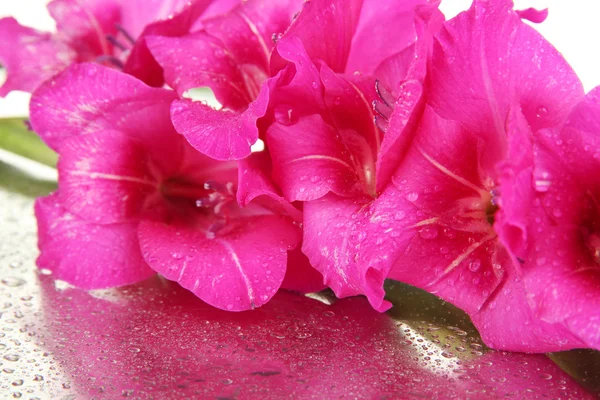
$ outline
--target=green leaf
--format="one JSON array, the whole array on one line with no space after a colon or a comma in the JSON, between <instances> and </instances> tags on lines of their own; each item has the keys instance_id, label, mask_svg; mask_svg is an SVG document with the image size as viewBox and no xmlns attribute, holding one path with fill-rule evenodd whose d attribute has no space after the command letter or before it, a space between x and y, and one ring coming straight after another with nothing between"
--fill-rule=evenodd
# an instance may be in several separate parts
<instances>
[{"instance_id":1,"label":"green leaf","mask_svg":"<svg viewBox=\"0 0 600 400\"><path fill-rule=\"evenodd\" d=\"M56 167L57 157L56 153L46 146L38 136L33 132L28 130L24 119L20 118L7 118L5 119L0 119L0 148L7 151L27 158L52 167Z\"/></svg>"}]
</instances>

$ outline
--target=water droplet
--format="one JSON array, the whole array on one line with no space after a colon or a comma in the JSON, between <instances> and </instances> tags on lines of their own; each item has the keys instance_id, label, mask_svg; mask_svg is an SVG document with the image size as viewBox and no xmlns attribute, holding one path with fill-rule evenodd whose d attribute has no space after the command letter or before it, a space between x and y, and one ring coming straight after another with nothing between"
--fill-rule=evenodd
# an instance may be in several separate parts
<instances>
[{"instance_id":1,"label":"water droplet","mask_svg":"<svg viewBox=\"0 0 600 400\"><path fill-rule=\"evenodd\" d=\"M27 282L26 281L20 278L14 277L6 277L1 280L2 283L7 286L12 287L18 287L23 285Z\"/></svg>"},{"instance_id":2,"label":"water droplet","mask_svg":"<svg viewBox=\"0 0 600 400\"><path fill-rule=\"evenodd\" d=\"M477 259L474 260L470 262L468 267L470 271L475 272L476 272L480 269L481 265L481 261Z\"/></svg>"},{"instance_id":3,"label":"water droplet","mask_svg":"<svg viewBox=\"0 0 600 400\"><path fill-rule=\"evenodd\" d=\"M534 174L534 182L536 191L541 192L547 192L550 187L552 183L551 181L551 177L549 173L544 171L535 171Z\"/></svg>"},{"instance_id":4,"label":"water droplet","mask_svg":"<svg viewBox=\"0 0 600 400\"><path fill-rule=\"evenodd\" d=\"M357 241L360 242L364 242L367 236L366 232L362 231L360 231L357 236Z\"/></svg>"},{"instance_id":5,"label":"water droplet","mask_svg":"<svg viewBox=\"0 0 600 400\"><path fill-rule=\"evenodd\" d=\"M438 235L438 229L434 227L425 227L419 231L419 235L424 239L428 240L435 239Z\"/></svg>"},{"instance_id":6,"label":"water droplet","mask_svg":"<svg viewBox=\"0 0 600 400\"><path fill-rule=\"evenodd\" d=\"M19 360L20 358L20 356L16 354L8 354L3 357L3 358L8 361L14 362Z\"/></svg>"},{"instance_id":7,"label":"water droplet","mask_svg":"<svg viewBox=\"0 0 600 400\"><path fill-rule=\"evenodd\" d=\"M394 216L394 219L398 221L404 219L406 215L404 211L397 211Z\"/></svg>"},{"instance_id":8,"label":"water droplet","mask_svg":"<svg viewBox=\"0 0 600 400\"><path fill-rule=\"evenodd\" d=\"M406 196L407 200L411 202L415 202L419 197L419 194L414 192L410 193Z\"/></svg>"},{"instance_id":9,"label":"water droplet","mask_svg":"<svg viewBox=\"0 0 600 400\"><path fill-rule=\"evenodd\" d=\"M539 118L546 116L548 111L546 107L544 106L539 106L536 112L536 117Z\"/></svg>"},{"instance_id":10,"label":"water droplet","mask_svg":"<svg viewBox=\"0 0 600 400\"><path fill-rule=\"evenodd\" d=\"M22 379L18 379L14 381L10 384L13 386L22 386L24 382Z\"/></svg>"}]
</instances>

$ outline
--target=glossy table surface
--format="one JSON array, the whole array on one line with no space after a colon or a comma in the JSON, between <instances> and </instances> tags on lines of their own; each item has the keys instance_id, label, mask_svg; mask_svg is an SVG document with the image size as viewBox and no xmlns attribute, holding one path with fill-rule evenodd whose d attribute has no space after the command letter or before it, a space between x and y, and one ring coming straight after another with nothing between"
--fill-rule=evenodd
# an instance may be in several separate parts
<instances>
[{"instance_id":1,"label":"glossy table surface","mask_svg":"<svg viewBox=\"0 0 600 400\"><path fill-rule=\"evenodd\" d=\"M466 316L454 307L422 291L393 282L388 283L388 297L395 305L389 313L374 312L364 298L336 299L328 292L306 296L280 291L268 305L251 312L231 313L212 308L175 284L157 277L137 285L117 289L88 292L74 288L37 269L36 225L32 210L34 198L52 191L55 184L37 180L5 164L0 164L0 397L30 399L109 399L122 398L149 399L253 399L456 398L460 399L523 398L583 399L600 397L600 358L596 352L582 350L550 355L534 355L498 352L486 348Z\"/></svg>"}]
</instances>

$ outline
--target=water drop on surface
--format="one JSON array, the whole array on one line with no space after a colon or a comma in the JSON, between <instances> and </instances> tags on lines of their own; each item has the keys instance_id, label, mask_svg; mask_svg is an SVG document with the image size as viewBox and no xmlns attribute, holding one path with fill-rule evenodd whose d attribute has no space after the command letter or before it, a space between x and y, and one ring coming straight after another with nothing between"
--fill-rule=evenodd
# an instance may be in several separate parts
<instances>
[{"instance_id":1,"label":"water drop on surface","mask_svg":"<svg viewBox=\"0 0 600 400\"><path fill-rule=\"evenodd\" d=\"M20 356L16 354L8 354L3 357L3 358L8 361L15 362L19 360L20 358Z\"/></svg>"},{"instance_id":2,"label":"water drop on surface","mask_svg":"<svg viewBox=\"0 0 600 400\"><path fill-rule=\"evenodd\" d=\"M12 287L18 287L23 285L27 282L26 281L20 278L14 277L6 277L1 280L2 283L7 286Z\"/></svg>"}]
</instances>

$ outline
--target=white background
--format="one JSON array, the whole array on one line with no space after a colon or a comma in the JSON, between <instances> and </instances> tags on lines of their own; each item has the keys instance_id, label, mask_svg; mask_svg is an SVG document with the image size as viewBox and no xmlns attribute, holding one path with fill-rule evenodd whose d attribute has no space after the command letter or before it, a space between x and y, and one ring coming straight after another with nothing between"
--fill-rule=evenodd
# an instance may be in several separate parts
<instances>
[{"instance_id":1,"label":"white background","mask_svg":"<svg viewBox=\"0 0 600 400\"><path fill-rule=\"evenodd\" d=\"M543 8L549 8L549 15L546 21L539 25L534 25L566 58L578 74L587 91L600 84L600 24L597 19L600 15L600 0L515 0L516 8L521 9L530 7ZM53 30L55 25L45 9L46 0L0 0L0 17L10 16L14 17L22 24L34 27L41 30ZM20 115L26 115L29 95L22 93L13 93L4 99L0 99L0 117ZM441 9L448 19L471 6L471 0L442 0Z\"/></svg>"}]
</instances>

